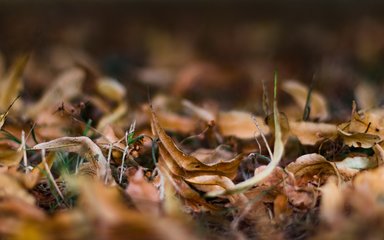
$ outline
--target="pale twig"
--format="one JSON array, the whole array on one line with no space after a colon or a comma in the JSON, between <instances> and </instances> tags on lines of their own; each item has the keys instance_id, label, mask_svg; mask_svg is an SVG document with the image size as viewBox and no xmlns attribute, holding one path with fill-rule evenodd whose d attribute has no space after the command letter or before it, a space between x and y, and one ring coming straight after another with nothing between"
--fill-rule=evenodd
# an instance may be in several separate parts
<instances>
[{"instance_id":1,"label":"pale twig","mask_svg":"<svg viewBox=\"0 0 384 240\"><path fill-rule=\"evenodd\" d=\"M119 178L119 182L121 185L122 179L122 178L124 170L124 161L129 147L127 139L128 134L126 131L125 136L125 138L127 142L126 143L126 148L125 146L121 161L120 173Z\"/></svg>"},{"instance_id":2,"label":"pale twig","mask_svg":"<svg viewBox=\"0 0 384 240\"><path fill-rule=\"evenodd\" d=\"M260 133L261 136L265 144L267 149L270 156L270 159L273 159L273 154L270 148L265 136L258 123L256 117L252 116L254 117L252 117L256 127Z\"/></svg>"},{"instance_id":3,"label":"pale twig","mask_svg":"<svg viewBox=\"0 0 384 240\"><path fill-rule=\"evenodd\" d=\"M109 171L108 171L110 167L110 163L112 151L113 145L114 144L110 143L109 148L109 150L107 160L107 169L105 177L105 182L103 183L107 184L108 182L109 175Z\"/></svg>"},{"instance_id":4,"label":"pale twig","mask_svg":"<svg viewBox=\"0 0 384 240\"><path fill-rule=\"evenodd\" d=\"M52 183L56 191L64 202L65 202L65 199L56 182L51 172L47 162L46 159L46 153L45 149L43 149L41 150L42 156L42 160L49 179Z\"/></svg>"},{"instance_id":5,"label":"pale twig","mask_svg":"<svg viewBox=\"0 0 384 240\"><path fill-rule=\"evenodd\" d=\"M25 173L29 173L28 162L26 148L26 141L24 129L21 134L22 135L21 138L21 146L23 153L23 162L25 169Z\"/></svg>"}]
</instances>

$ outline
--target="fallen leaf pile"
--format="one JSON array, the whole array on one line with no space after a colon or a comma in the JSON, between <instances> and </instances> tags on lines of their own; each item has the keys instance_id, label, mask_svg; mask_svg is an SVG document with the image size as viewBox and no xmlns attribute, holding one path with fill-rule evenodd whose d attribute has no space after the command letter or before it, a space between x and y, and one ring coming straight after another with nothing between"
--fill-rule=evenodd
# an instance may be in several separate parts
<instances>
[{"instance_id":1,"label":"fallen leaf pile","mask_svg":"<svg viewBox=\"0 0 384 240\"><path fill-rule=\"evenodd\" d=\"M306 239L382 239L384 223L384 149L384 108L370 108L373 104L369 93L374 88L360 85L356 92L357 104L351 103L351 115L342 121L333 118L326 96L296 81L281 79L268 82L265 90L274 88L273 99L268 99L267 92L260 96L260 106L265 111L248 111L244 109L222 109L219 103L208 100L197 103L180 97L191 88L204 83L194 82L183 72L183 81L178 82L172 91L178 91L178 97L160 93L149 97L149 101L137 103L129 101L130 88L111 78L100 74L91 67L74 64L59 73L49 86L31 95L25 87L23 75L26 65L33 64L33 58L21 57L10 67L8 72L0 81L0 235L6 239ZM284 104L278 101L281 94L286 94L288 101Z\"/></svg>"}]
</instances>

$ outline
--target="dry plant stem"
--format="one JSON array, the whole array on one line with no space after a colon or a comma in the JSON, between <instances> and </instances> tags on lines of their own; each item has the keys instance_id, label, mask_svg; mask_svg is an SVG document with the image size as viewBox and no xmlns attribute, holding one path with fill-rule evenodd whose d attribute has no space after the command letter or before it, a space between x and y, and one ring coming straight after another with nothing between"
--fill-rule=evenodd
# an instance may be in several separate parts
<instances>
[{"instance_id":1,"label":"dry plant stem","mask_svg":"<svg viewBox=\"0 0 384 240\"><path fill-rule=\"evenodd\" d=\"M109 150L107 160L107 169L110 169L110 163L112 151L113 145L114 144L110 143L109 148ZM105 177L104 183L107 184L108 182L109 175L109 171L107 171Z\"/></svg>"},{"instance_id":2,"label":"dry plant stem","mask_svg":"<svg viewBox=\"0 0 384 240\"><path fill-rule=\"evenodd\" d=\"M25 167L25 173L29 173L28 162L26 150L26 144L25 133L26 132L22 131L21 142L22 140L21 146L23 153L23 163Z\"/></svg>"},{"instance_id":3,"label":"dry plant stem","mask_svg":"<svg viewBox=\"0 0 384 240\"><path fill-rule=\"evenodd\" d=\"M125 132L125 138L124 138L126 141L126 146L123 153L121 161L120 173L119 178L119 184L121 184L122 180L123 173L124 167L124 162L128 149L129 146L127 138L128 138L128 132Z\"/></svg>"},{"instance_id":4,"label":"dry plant stem","mask_svg":"<svg viewBox=\"0 0 384 240\"><path fill-rule=\"evenodd\" d=\"M258 145L259 152L261 155L262 150L261 145L259 141L256 136L256 131L254 137L254 138L256 142Z\"/></svg>"},{"instance_id":5,"label":"dry plant stem","mask_svg":"<svg viewBox=\"0 0 384 240\"><path fill-rule=\"evenodd\" d=\"M127 145L124 150L121 161L122 161L121 166L119 178L119 183L121 184L122 181L122 177L124 172L124 162L126 155L128 151L128 147L130 146Z\"/></svg>"},{"instance_id":6,"label":"dry plant stem","mask_svg":"<svg viewBox=\"0 0 384 240\"><path fill-rule=\"evenodd\" d=\"M56 182L51 172L46 160L46 153L45 149L43 149L41 150L42 156L42 160L49 179L52 183L56 191L59 195L61 199L65 202L65 199Z\"/></svg>"},{"instance_id":7,"label":"dry plant stem","mask_svg":"<svg viewBox=\"0 0 384 240\"><path fill-rule=\"evenodd\" d=\"M281 129L279 121L279 115L277 105L277 77L275 74L274 102L274 118L275 132L274 153L272 157L271 156L271 161L264 170L260 173L251 178L236 185L232 189L224 190L207 192L206 197L217 197L226 194L233 194L243 192L254 186L256 184L268 177L278 165L282 157L284 149L284 145L282 141L282 136Z\"/></svg>"},{"instance_id":8,"label":"dry plant stem","mask_svg":"<svg viewBox=\"0 0 384 240\"><path fill-rule=\"evenodd\" d=\"M258 123L256 118L254 116L253 119L258 130L259 131L262 138L265 144L271 159L273 158L273 154L270 148L265 136ZM256 140L259 145L260 149L260 154L261 152L261 148L260 143ZM257 139L256 137L255 139Z\"/></svg>"}]
</instances>

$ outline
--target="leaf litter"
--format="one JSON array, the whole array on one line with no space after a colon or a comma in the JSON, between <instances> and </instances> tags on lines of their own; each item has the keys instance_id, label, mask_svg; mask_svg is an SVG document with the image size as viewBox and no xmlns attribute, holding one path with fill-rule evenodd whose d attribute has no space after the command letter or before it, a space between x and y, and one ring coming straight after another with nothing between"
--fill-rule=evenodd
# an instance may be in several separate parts
<instances>
[{"instance_id":1,"label":"leaf litter","mask_svg":"<svg viewBox=\"0 0 384 240\"><path fill-rule=\"evenodd\" d=\"M9 239L141 239L337 239L341 238L356 239L362 234L373 239L382 239L383 214L382 187L384 153L382 124L384 120L384 109L376 108L370 93L375 90L372 86L360 85L355 91L361 111L353 101L351 118L344 122L333 119L326 96L295 81L278 81L275 73L273 107L269 110L268 87L263 83L262 107L265 115L241 109L221 109L218 103L193 101L164 95L153 96L152 101L141 103L137 106L128 100L129 89L111 77L89 75L89 69L77 66L62 71L53 82L35 99L28 99L19 93L26 92L21 75L30 58L23 56L16 61L5 78L1 78L0 99L0 236ZM292 96L293 104L288 105L278 102L281 90ZM187 91L189 86L180 83L175 87ZM91 81L94 86L84 86Z\"/></svg>"}]
</instances>

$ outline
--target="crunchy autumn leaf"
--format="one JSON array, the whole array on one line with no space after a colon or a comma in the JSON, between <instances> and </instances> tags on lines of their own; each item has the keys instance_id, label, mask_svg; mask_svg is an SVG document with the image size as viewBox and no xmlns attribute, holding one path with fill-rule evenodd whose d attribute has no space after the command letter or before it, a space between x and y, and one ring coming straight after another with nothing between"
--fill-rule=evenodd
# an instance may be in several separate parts
<instances>
[{"instance_id":1,"label":"crunchy autumn leaf","mask_svg":"<svg viewBox=\"0 0 384 240\"><path fill-rule=\"evenodd\" d=\"M238 167L242 158L242 154L235 157L230 155L228 160L228 154L219 149L213 150L198 150L193 154L187 155L177 148L173 141L165 132L160 125L156 114L152 110L152 123L153 129L158 136L161 142L159 149L160 152L163 171L170 171L170 177L175 178L182 182L185 181L204 192L221 189L225 190L234 187L232 180L236 175ZM187 196L195 201L206 203L200 196L196 195L195 191L189 188L184 188L188 193L179 193L183 196ZM242 196L236 197L232 201L244 201ZM195 157L201 157L201 160Z\"/></svg>"},{"instance_id":2,"label":"crunchy autumn leaf","mask_svg":"<svg viewBox=\"0 0 384 240\"><path fill-rule=\"evenodd\" d=\"M307 175L312 176L320 174L329 174L338 176L339 174L337 169L334 164L334 163L328 161L322 156L318 154L308 154L299 157L293 162L288 165L285 169L287 171L292 173L297 178L303 177L303 176Z\"/></svg>"},{"instance_id":3,"label":"crunchy autumn leaf","mask_svg":"<svg viewBox=\"0 0 384 240\"><path fill-rule=\"evenodd\" d=\"M365 133L349 133L344 131L340 129L338 129L338 131L340 135L343 139L346 145L356 147L366 148L370 148L372 147L376 144L381 141L380 137L376 135Z\"/></svg>"},{"instance_id":4,"label":"crunchy autumn leaf","mask_svg":"<svg viewBox=\"0 0 384 240\"><path fill-rule=\"evenodd\" d=\"M208 203L201 195L184 181L183 178L177 175L173 174L172 173L167 167L164 163L167 162L160 159L158 165L159 168L162 173L166 178L172 185L175 190L182 198L192 202L195 204L192 206L190 206L192 211L200 211L202 206L203 207L208 210L217 210L220 208L218 207Z\"/></svg>"},{"instance_id":5,"label":"crunchy autumn leaf","mask_svg":"<svg viewBox=\"0 0 384 240\"><path fill-rule=\"evenodd\" d=\"M229 174L228 176L234 177L233 174L236 171L241 159L240 156L227 160L219 159L215 162L209 162L205 163L190 155L183 153L175 144L172 139L168 136L160 125L159 121L155 113L152 110L152 116L153 128L155 132L158 136L161 142L164 149L178 166L184 170L189 171L199 171L197 172L206 171L218 171L218 173L222 169Z\"/></svg>"}]
</instances>

